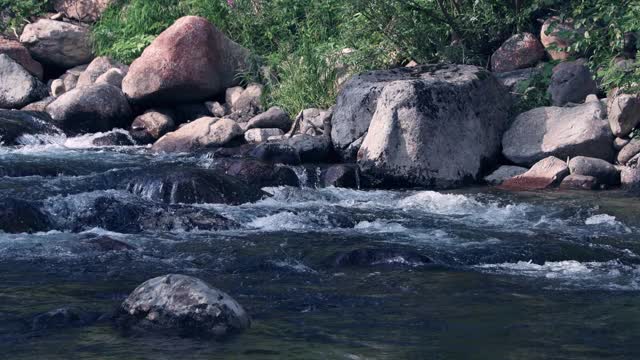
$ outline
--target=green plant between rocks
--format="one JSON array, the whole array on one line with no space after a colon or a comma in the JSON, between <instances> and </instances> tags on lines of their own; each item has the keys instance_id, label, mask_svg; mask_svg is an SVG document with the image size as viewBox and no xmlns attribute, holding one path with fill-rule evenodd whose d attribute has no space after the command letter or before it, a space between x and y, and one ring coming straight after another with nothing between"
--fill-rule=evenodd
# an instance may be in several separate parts
<instances>
[{"instance_id":1,"label":"green plant between rocks","mask_svg":"<svg viewBox=\"0 0 640 360\"><path fill-rule=\"evenodd\" d=\"M0 0L0 34L4 33L15 36L21 32L22 27L28 23L30 19L38 16L47 10L49 1L47 0Z\"/></svg>"}]
</instances>

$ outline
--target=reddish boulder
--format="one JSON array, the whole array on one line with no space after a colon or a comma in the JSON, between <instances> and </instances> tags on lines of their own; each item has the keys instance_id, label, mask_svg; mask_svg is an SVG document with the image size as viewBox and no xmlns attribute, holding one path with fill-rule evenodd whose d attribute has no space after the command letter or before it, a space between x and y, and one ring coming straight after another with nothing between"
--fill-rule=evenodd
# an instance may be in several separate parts
<instances>
[{"instance_id":1,"label":"reddish boulder","mask_svg":"<svg viewBox=\"0 0 640 360\"><path fill-rule=\"evenodd\" d=\"M507 190L521 191L532 190L539 190L548 188L559 184L565 177L569 175L569 167L565 162L555 157L551 156L544 159L535 164L530 170L523 174L514 177L505 181L498 187Z\"/></svg>"},{"instance_id":2,"label":"reddish boulder","mask_svg":"<svg viewBox=\"0 0 640 360\"><path fill-rule=\"evenodd\" d=\"M492 55L491 60L492 71L497 72L506 72L535 66L538 62L544 58L545 53L544 48L538 39L532 33L523 33L514 35L504 42L500 48Z\"/></svg>"},{"instance_id":3,"label":"reddish boulder","mask_svg":"<svg viewBox=\"0 0 640 360\"><path fill-rule=\"evenodd\" d=\"M549 56L554 60L567 60L571 55L571 53L565 50L571 45L573 41L571 38L576 32L572 19L567 19L563 20L557 17L552 17L544 22L541 31L541 41Z\"/></svg>"},{"instance_id":4,"label":"reddish boulder","mask_svg":"<svg viewBox=\"0 0 640 360\"><path fill-rule=\"evenodd\" d=\"M237 83L236 75L246 67L246 61L249 54L247 50L229 39L203 17L188 16L179 19L170 27L158 36L139 58L132 63L129 71L122 84L124 92L132 102L141 103L192 102L210 99Z\"/></svg>"},{"instance_id":5,"label":"reddish boulder","mask_svg":"<svg viewBox=\"0 0 640 360\"><path fill-rule=\"evenodd\" d=\"M43 79L43 68L41 64L33 59L27 49L23 45L16 41L5 39L0 36L0 54L5 54L11 58L34 76L41 80Z\"/></svg>"}]
</instances>

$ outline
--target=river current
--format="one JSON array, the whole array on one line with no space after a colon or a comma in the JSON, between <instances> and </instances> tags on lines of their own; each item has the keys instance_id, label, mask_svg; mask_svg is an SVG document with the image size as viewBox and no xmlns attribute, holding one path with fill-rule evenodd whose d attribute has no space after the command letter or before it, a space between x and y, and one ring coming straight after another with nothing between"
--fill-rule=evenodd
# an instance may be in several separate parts
<instances>
[{"instance_id":1,"label":"river current","mask_svg":"<svg viewBox=\"0 0 640 360\"><path fill-rule=\"evenodd\" d=\"M441 192L411 189L400 191L317 188L308 169L294 169L306 183L301 187L272 187L263 189L272 196L253 202L236 205L206 204L176 204L188 210L215 212L240 225L232 230L205 230L194 227L134 231L101 228L88 220L93 198L107 195L121 204L142 204L146 207L161 206L151 195L114 185L122 173L141 173L160 166L210 168L213 160L203 156L155 156L142 147L91 147L92 135L75 138L24 138L25 146L0 149L0 195L35 202L68 228L28 234L0 234L0 352L5 359L564 359L636 359L640 357L640 198L622 191L509 193L483 187ZM67 306L98 314L111 312L142 281L172 272L196 276L233 296L252 315L252 329L223 343L152 335L125 336L105 320L59 329L35 329L31 324L35 315ZM371 248L383 254L366 264L337 264L338 255ZM85 246L86 239L106 235L134 248L108 251Z\"/></svg>"}]
</instances>

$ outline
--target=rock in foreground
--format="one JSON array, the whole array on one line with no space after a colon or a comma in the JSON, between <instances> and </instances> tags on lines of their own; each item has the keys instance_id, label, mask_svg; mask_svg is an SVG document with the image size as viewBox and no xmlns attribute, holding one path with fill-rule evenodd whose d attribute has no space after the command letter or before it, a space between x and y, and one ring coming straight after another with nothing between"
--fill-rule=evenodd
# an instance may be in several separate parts
<instances>
[{"instance_id":1,"label":"rock in foreground","mask_svg":"<svg viewBox=\"0 0 640 360\"><path fill-rule=\"evenodd\" d=\"M521 175L516 176L503 182L500 188L508 190L522 191L531 190L539 190L548 188L559 184L570 172L567 164L563 161L554 157L548 157L538 162L527 172Z\"/></svg>"},{"instance_id":2,"label":"rock in foreground","mask_svg":"<svg viewBox=\"0 0 640 360\"><path fill-rule=\"evenodd\" d=\"M170 333L176 333L182 336L222 338L242 331L249 328L251 323L250 318L241 305L227 294L196 278L183 275L172 274L151 279L138 286L122 304L117 319L119 324L126 329L159 331Z\"/></svg>"},{"instance_id":3,"label":"rock in foreground","mask_svg":"<svg viewBox=\"0 0 640 360\"><path fill-rule=\"evenodd\" d=\"M338 101L332 122L332 137L339 151L344 152L343 145L348 145L362 135L365 123L370 120L366 136L358 153L358 162L365 176L374 179L372 183L387 187L425 186L439 188L457 186L477 180L484 170L494 162L499 154L501 137L509 121L510 98L505 88L486 70L474 66L454 65L430 65L425 66L367 73L357 76L347 83Z\"/></svg>"}]
</instances>

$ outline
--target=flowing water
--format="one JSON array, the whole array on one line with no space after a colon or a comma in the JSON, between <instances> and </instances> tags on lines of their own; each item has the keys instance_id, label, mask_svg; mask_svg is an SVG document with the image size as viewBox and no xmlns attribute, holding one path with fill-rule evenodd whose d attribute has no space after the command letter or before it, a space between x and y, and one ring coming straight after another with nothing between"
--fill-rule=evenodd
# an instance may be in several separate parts
<instances>
[{"instance_id":1,"label":"flowing water","mask_svg":"<svg viewBox=\"0 0 640 360\"><path fill-rule=\"evenodd\" d=\"M206 230L176 226L170 230L147 228L142 231L104 229L89 219L87 203L101 195L113 196L122 204L143 203L145 207L163 207L141 193L135 196L117 183L124 173L141 173L158 166L210 168L211 158L152 156L143 148L91 148L91 136L72 139L25 139L26 147L0 149L0 196L34 201L67 228L31 234L0 234L0 355L7 359L549 359L635 359L640 358L640 199L622 192L583 192L505 193L485 188L440 192L415 190L397 191L368 191L307 187L276 187L264 189L273 196L242 205L192 204L181 207L220 214L240 224L235 230ZM171 272L196 276L231 294L253 316L252 328L240 336L221 342L148 335L124 336L107 321L60 329L34 329L30 324L35 315L57 308L72 307L90 313L109 313L142 281ZM335 255L358 249L382 249L389 255L366 265L338 266ZM86 238L104 234L133 246L135 250L101 251L86 246Z\"/></svg>"}]
</instances>

